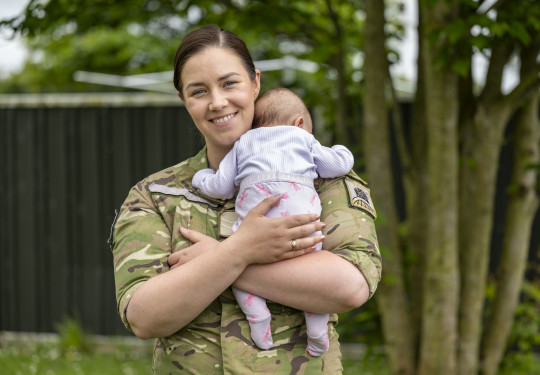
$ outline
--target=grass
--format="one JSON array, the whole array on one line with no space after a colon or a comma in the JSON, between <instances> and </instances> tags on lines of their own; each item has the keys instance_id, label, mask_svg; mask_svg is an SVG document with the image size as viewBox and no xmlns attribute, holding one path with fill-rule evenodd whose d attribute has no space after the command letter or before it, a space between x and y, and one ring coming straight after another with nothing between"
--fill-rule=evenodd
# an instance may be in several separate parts
<instances>
[{"instance_id":1,"label":"grass","mask_svg":"<svg viewBox=\"0 0 540 375\"><path fill-rule=\"evenodd\" d=\"M35 343L29 342L5 345L0 346L0 374L21 375L37 374L42 375L146 375L151 374L152 355L151 346L143 346L134 349L128 345L114 343L113 341L106 345L89 345L84 351L72 350L57 342L45 343ZM344 375L390 375L389 367L382 356L368 360L343 360Z\"/></svg>"},{"instance_id":2,"label":"grass","mask_svg":"<svg viewBox=\"0 0 540 375\"><path fill-rule=\"evenodd\" d=\"M112 351L91 350L83 353L78 351L63 350L57 344L27 344L14 346L13 345L0 347L0 373L4 374L23 375L32 374L49 375L104 375L111 374L126 375L151 374L151 367L152 359L151 352L134 351L125 346Z\"/></svg>"},{"instance_id":3,"label":"grass","mask_svg":"<svg viewBox=\"0 0 540 375\"><path fill-rule=\"evenodd\" d=\"M391 374L389 365L384 358L370 358L372 359L357 360L353 360L347 359L343 360L343 366L344 368L343 375L389 375Z\"/></svg>"},{"instance_id":4,"label":"grass","mask_svg":"<svg viewBox=\"0 0 540 375\"><path fill-rule=\"evenodd\" d=\"M152 353L151 345L134 347L110 338L106 344L92 345L83 351L74 350L64 347L57 342L45 343L27 342L0 346L0 374L21 375L37 374L42 375L143 375L151 374ZM383 355L366 353L366 357L362 359L347 359L343 361L344 375L390 375L390 369L386 359ZM510 366L500 372L500 375L508 375L540 373L540 359L536 358L530 371L518 371Z\"/></svg>"}]
</instances>

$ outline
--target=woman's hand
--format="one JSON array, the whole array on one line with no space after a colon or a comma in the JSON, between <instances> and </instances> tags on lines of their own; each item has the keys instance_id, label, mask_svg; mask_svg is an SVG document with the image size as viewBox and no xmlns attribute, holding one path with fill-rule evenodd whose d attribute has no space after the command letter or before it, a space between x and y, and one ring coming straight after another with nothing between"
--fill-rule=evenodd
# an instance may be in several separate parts
<instances>
[{"instance_id":1,"label":"woman's hand","mask_svg":"<svg viewBox=\"0 0 540 375\"><path fill-rule=\"evenodd\" d=\"M270 263L299 256L313 251L317 243L324 241L325 236L315 236L302 238L326 227L324 223L313 222L319 218L316 214L295 215L282 218L269 219L265 217L266 212L274 205L279 202L279 195L267 198L251 210L241 224L237 232L228 239L223 241L223 245L234 249L235 254L246 257L246 266L255 263ZM171 269L177 268L205 252L215 248L220 243L213 238L196 231L181 227L180 230L182 235L194 244L190 247L174 253L169 256L168 261ZM293 249L293 239L295 245Z\"/></svg>"},{"instance_id":2,"label":"woman's hand","mask_svg":"<svg viewBox=\"0 0 540 375\"><path fill-rule=\"evenodd\" d=\"M294 215L281 218L268 218L264 215L280 200L280 195L265 199L248 213L235 233L225 241L235 252L238 256L243 257L247 265L257 263L270 263L299 256L313 251L317 243L324 241L325 237L321 235L306 237L317 231L322 230L327 224L315 221L320 217L316 214L310 214Z\"/></svg>"},{"instance_id":3,"label":"woman's hand","mask_svg":"<svg viewBox=\"0 0 540 375\"><path fill-rule=\"evenodd\" d=\"M185 249L176 252L170 255L168 259L169 266L173 269L182 265L218 245L219 242L213 238L196 231L181 227L180 230L181 234L187 239L193 243L193 245Z\"/></svg>"}]
</instances>

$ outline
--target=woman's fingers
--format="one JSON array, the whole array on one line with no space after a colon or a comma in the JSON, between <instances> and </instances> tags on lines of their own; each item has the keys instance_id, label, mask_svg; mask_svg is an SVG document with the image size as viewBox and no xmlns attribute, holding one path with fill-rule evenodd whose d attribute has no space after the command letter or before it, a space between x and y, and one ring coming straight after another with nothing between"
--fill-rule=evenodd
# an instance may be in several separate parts
<instances>
[{"instance_id":1,"label":"woman's fingers","mask_svg":"<svg viewBox=\"0 0 540 375\"><path fill-rule=\"evenodd\" d=\"M218 241L197 231L181 227L180 230L181 234L187 239L193 243L190 247L183 249L172 254L168 257L169 266L173 269L182 265L197 257L199 255L210 249Z\"/></svg>"},{"instance_id":2,"label":"woman's fingers","mask_svg":"<svg viewBox=\"0 0 540 375\"><path fill-rule=\"evenodd\" d=\"M297 240L293 240L296 242L296 246L293 250L292 245L290 251L286 252L282 255L282 259L289 259L294 258L298 256L304 255L313 251L316 249L316 244L325 240L325 236L313 236L311 237L305 238ZM307 246L304 244L309 244Z\"/></svg>"},{"instance_id":3,"label":"woman's fingers","mask_svg":"<svg viewBox=\"0 0 540 375\"><path fill-rule=\"evenodd\" d=\"M289 237L294 238L301 238L309 236L315 232L321 231L326 227L325 223L316 221L318 222L310 222L310 223L294 227L290 227L288 233Z\"/></svg>"},{"instance_id":4,"label":"woman's fingers","mask_svg":"<svg viewBox=\"0 0 540 375\"><path fill-rule=\"evenodd\" d=\"M313 251L313 246L325 239L315 233L323 229L325 224L319 222L320 216L316 214L304 214L275 218L268 218L264 215L281 200L280 194L263 200L248 213L233 236L234 240L233 246L238 256L244 258L247 264L260 263L269 263L285 259L289 259ZM292 246L292 240L295 240L295 247Z\"/></svg>"},{"instance_id":5,"label":"woman's fingers","mask_svg":"<svg viewBox=\"0 0 540 375\"><path fill-rule=\"evenodd\" d=\"M291 249L292 252L301 250L305 250L314 248L318 243L322 242L327 238L323 235L315 235L313 236L305 237L303 238L299 238L292 240L289 242Z\"/></svg>"},{"instance_id":6,"label":"woman's fingers","mask_svg":"<svg viewBox=\"0 0 540 375\"><path fill-rule=\"evenodd\" d=\"M281 195L277 195L266 198L253 208L252 208L248 214L248 215L251 214L260 216L264 216L270 209L280 201Z\"/></svg>"},{"instance_id":7,"label":"woman's fingers","mask_svg":"<svg viewBox=\"0 0 540 375\"><path fill-rule=\"evenodd\" d=\"M190 241L194 243L200 242L201 241L209 237L197 231L188 229L183 227L180 227L180 231L183 236Z\"/></svg>"}]
</instances>

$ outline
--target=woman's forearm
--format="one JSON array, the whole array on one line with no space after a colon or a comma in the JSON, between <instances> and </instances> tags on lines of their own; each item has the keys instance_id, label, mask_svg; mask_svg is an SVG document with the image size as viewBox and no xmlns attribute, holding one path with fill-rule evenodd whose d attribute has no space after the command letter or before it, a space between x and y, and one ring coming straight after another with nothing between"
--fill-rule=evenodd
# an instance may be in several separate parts
<instances>
[{"instance_id":1,"label":"woman's forearm","mask_svg":"<svg viewBox=\"0 0 540 375\"><path fill-rule=\"evenodd\" d=\"M127 318L134 333L141 338L162 337L169 336L183 327L195 318L214 300L239 276L246 266L240 259L232 254L230 248L218 245L213 250L205 252L190 262L148 280L135 292L127 308Z\"/></svg>"},{"instance_id":2,"label":"woman's forearm","mask_svg":"<svg viewBox=\"0 0 540 375\"><path fill-rule=\"evenodd\" d=\"M346 260L328 251L319 251L288 260L262 265L251 265L247 267L233 285L239 289L258 295L275 302L298 309L318 313L338 313L347 311L360 306L367 301L369 294L369 288L365 279L359 270Z\"/></svg>"}]
</instances>

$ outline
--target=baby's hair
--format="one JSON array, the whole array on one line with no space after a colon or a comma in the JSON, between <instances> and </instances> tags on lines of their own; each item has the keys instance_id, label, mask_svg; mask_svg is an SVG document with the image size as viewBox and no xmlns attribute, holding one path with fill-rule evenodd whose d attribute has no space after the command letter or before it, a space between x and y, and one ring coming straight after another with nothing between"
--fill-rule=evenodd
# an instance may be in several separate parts
<instances>
[{"instance_id":1,"label":"baby's hair","mask_svg":"<svg viewBox=\"0 0 540 375\"><path fill-rule=\"evenodd\" d=\"M255 105L254 118L252 128L267 126L280 125L293 125L294 120L301 115L306 121L311 119L309 112L302 99L297 94L290 90L285 88L274 88L263 93L256 101Z\"/></svg>"}]
</instances>

